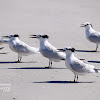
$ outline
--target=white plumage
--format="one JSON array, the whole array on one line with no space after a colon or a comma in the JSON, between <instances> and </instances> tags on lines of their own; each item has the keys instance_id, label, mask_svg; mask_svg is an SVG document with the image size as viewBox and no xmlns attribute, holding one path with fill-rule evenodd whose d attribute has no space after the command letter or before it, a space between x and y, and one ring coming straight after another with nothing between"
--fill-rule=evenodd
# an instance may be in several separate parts
<instances>
[{"instance_id":1,"label":"white plumage","mask_svg":"<svg viewBox=\"0 0 100 100\"><path fill-rule=\"evenodd\" d=\"M44 35L32 35L31 39L32 38L38 38L40 42L40 53L45 57L49 59L49 67L53 66L52 65L52 61L59 62L57 61L65 60L66 54L62 52L57 52L57 48L56 48L48 42L48 38L50 38L48 36L43 34Z\"/></svg>"},{"instance_id":2,"label":"white plumage","mask_svg":"<svg viewBox=\"0 0 100 100\"><path fill-rule=\"evenodd\" d=\"M85 27L86 38L91 42L95 43L96 45L96 50L94 51L97 51L98 47L98 46L100 43L100 32L95 31L93 28L92 24L88 23L90 22L85 22L84 25L83 23L81 27Z\"/></svg>"},{"instance_id":3,"label":"white plumage","mask_svg":"<svg viewBox=\"0 0 100 100\"><path fill-rule=\"evenodd\" d=\"M95 68L93 65L90 65L85 63L74 56L74 53L75 49L70 47L62 49L58 49L58 50L63 51L66 53L66 57L65 62L66 66L75 74L74 82L77 82L78 78L78 75L84 75L90 73L100 73L100 71L99 71L96 69ZM76 79L77 77L77 81Z\"/></svg>"},{"instance_id":4,"label":"white plumage","mask_svg":"<svg viewBox=\"0 0 100 100\"><path fill-rule=\"evenodd\" d=\"M4 37L9 37L10 38L9 42L9 46L11 50L17 53L18 53L18 62L20 62L22 57L23 56L27 56L35 53L39 53L39 49L34 47L32 47L23 42L19 40L19 35L15 34L16 35L3 36Z\"/></svg>"}]
</instances>

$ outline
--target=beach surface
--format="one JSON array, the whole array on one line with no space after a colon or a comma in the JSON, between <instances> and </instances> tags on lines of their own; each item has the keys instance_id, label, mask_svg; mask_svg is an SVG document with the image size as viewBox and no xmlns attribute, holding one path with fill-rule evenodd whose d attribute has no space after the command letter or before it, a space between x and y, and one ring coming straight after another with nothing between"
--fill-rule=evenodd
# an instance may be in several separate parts
<instances>
[{"instance_id":1,"label":"beach surface","mask_svg":"<svg viewBox=\"0 0 100 100\"><path fill-rule=\"evenodd\" d=\"M79 26L85 22L90 22L95 30L100 31L100 0L0 0L0 36L3 36L13 34L19 34L21 40L31 46L39 48L39 41L36 39L29 38L29 35L42 34L47 34L49 37L49 42L53 45L58 49L68 47L66 46L74 47L79 52L75 52L75 56L80 59L84 59L84 62L94 65L98 69L100 69L100 45L97 52L92 52L92 50L95 50L96 46L94 43L89 42L86 38L85 33L85 29ZM53 62L53 65L51 69L44 69L49 64L49 60L40 54L35 54L28 56L23 56L21 63L16 63L18 57L17 53L11 51L8 44L2 44L0 47L4 47L0 52L0 100L100 100L100 74L90 74L83 76L79 76L79 79L77 83L71 83L74 79L74 75L66 66L64 61L58 62Z\"/></svg>"}]
</instances>

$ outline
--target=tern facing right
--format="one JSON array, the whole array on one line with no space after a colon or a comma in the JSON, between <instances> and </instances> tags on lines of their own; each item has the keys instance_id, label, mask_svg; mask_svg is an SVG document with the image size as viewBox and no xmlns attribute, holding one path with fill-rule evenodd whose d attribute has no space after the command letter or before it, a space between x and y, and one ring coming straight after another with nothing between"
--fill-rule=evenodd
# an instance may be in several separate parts
<instances>
[{"instance_id":1,"label":"tern facing right","mask_svg":"<svg viewBox=\"0 0 100 100\"><path fill-rule=\"evenodd\" d=\"M75 49L70 47L62 49L57 49L60 51L62 51L66 53L66 56L65 63L68 68L69 69L74 73L75 77L74 78L74 82L77 82L78 80L78 75L84 75L90 73L100 73L100 71L96 69L95 68L93 65L90 65L85 63L74 56L74 53Z\"/></svg>"},{"instance_id":2,"label":"tern facing right","mask_svg":"<svg viewBox=\"0 0 100 100\"><path fill-rule=\"evenodd\" d=\"M91 42L92 42L96 44L96 48L95 53L97 51L98 47L99 44L100 46L100 32L95 31L93 28L92 24L88 23L90 22L86 22L83 24L81 24L81 27L85 27L86 38Z\"/></svg>"}]
</instances>

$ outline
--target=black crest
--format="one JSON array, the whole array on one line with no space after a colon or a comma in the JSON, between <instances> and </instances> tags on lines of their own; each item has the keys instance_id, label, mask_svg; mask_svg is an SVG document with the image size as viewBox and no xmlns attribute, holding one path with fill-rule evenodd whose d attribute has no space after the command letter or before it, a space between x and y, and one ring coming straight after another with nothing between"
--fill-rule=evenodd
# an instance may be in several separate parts
<instances>
[{"instance_id":1,"label":"black crest","mask_svg":"<svg viewBox=\"0 0 100 100\"><path fill-rule=\"evenodd\" d=\"M41 36L44 38L50 38L48 37L50 36L46 35Z\"/></svg>"},{"instance_id":2,"label":"black crest","mask_svg":"<svg viewBox=\"0 0 100 100\"><path fill-rule=\"evenodd\" d=\"M94 25L90 24L92 28L94 27L92 26Z\"/></svg>"},{"instance_id":3,"label":"black crest","mask_svg":"<svg viewBox=\"0 0 100 100\"><path fill-rule=\"evenodd\" d=\"M91 24L86 24L85 26L91 25L92 29L93 27L93 25Z\"/></svg>"},{"instance_id":4,"label":"black crest","mask_svg":"<svg viewBox=\"0 0 100 100\"><path fill-rule=\"evenodd\" d=\"M19 37L19 35L17 34L15 34L14 37Z\"/></svg>"},{"instance_id":5,"label":"black crest","mask_svg":"<svg viewBox=\"0 0 100 100\"><path fill-rule=\"evenodd\" d=\"M73 48L69 49L73 52L76 50Z\"/></svg>"}]
</instances>

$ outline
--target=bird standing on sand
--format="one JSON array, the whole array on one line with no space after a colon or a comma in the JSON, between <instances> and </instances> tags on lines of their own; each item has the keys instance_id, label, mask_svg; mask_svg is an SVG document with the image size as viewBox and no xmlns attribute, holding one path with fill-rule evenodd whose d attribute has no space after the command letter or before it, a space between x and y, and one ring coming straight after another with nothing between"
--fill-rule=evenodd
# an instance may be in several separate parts
<instances>
[{"instance_id":1,"label":"bird standing on sand","mask_svg":"<svg viewBox=\"0 0 100 100\"><path fill-rule=\"evenodd\" d=\"M100 71L96 69L95 68L93 65L90 65L85 63L74 56L74 53L75 49L70 47L68 47L63 49L59 49L57 50L62 51L66 53L66 56L65 63L68 68L69 69L74 73L75 77L74 78L74 82L77 82L78 80L78 75L84 75L90 73L100 73Z\"/></svg>"},{"instance_id":2,"label":"bird standing on sand","mask_svg":"<svg viewBox=\"0 0 100 100\"><path fill-rule=\"evenodd\" d=\"M49 36L47 35L42 34L38 35L30 35L33 36L29 38L38 38L40 42L40 53L45 57L49 59L49 66L45 68L50 68L52 65L52 61L59 62L57 61L65 60L66 54L62 52L57 52L57 49L48 42L48 40Z\"/></svg>"},{"instance_id":3,"label":"bird standing on sand","mask_svg":"<svg viewBox=\"0 0 100 100\"><path fill-rule=\"evenodd\" d=\"M16 62L21 62L22 55L23 56L27 56L35 53L39 53L39 49L34 47L32 47L21 41L20 42L19 35L15 34L15 35L4 36L2 37L9 38L10 38L9 42L9 46L11 50L17 53L18 53L18 61Z\"/></svg>"},{"instance_id":4,"label":"bird standing on sand","mask_svg":"<svg viewBox=\"0 0 100 100\"><path fill-rule=\"evenodd\" d=\"M90 22L86 22L83 24L81 24L81 27L85 27L86 38L91 42L95 43L96 44L96 48L95 53L97 51L98 47L98 46L100 43L100 32L95 31L93 28L92 24L88 23Z\"/></svg>"}]
</instances>

